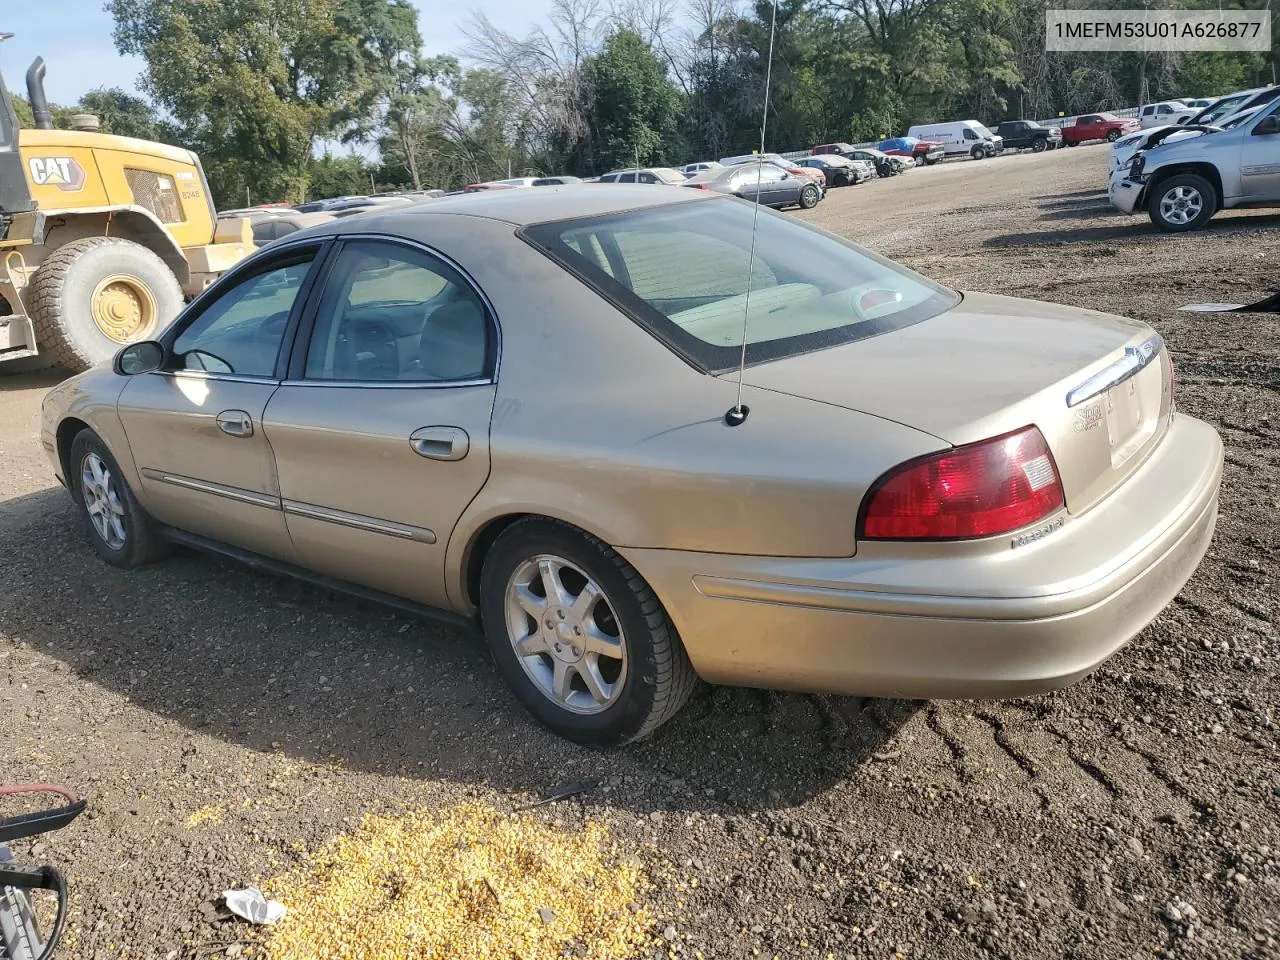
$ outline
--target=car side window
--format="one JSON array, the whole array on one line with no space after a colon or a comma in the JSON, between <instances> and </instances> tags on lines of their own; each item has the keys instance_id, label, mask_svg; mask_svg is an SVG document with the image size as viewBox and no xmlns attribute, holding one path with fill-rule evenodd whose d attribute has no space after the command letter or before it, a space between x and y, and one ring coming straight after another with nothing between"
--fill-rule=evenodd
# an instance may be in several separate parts
<instances>
[{"instance_id":1,"label":"car side window","mask_svg":"<svg viewBox=\"0 0 1280 960\"><path fill-rule=\"evenodd\" d=\"M654 175L650 173L640 173L637 178L639 183L651 184L655 184L659 182L658 178Z\"/></svg>"},{"instance_id":2,"label":"car side window","mask_svg":"<svg viewBox=\"0 0 1280 960\"><path fill-rule=\"evenodd\" d=\"M978 138L976 133L972 129L966 128L963 131L963 138L966 140L977 140Z\"/></svg>"},{"instance_id":3,"label":"car side window","mask_svg":"<svg viewBox=\"0 0 1280 960\"><path fill-rule=\"evenodd\" d=\"M1167 105L1161 105L1158 110L1158 113L1161 115L1171 114L1173 112L1172 108Z\"/></svg>"},{"instance_id":4,"label":"car side window","mask_svg":"<svg viewBox=\"0 0 1280 960\"><path fill-rule=\"evenodd\" d=\"M305 251L293 257L287 262L255 274L223 293L178 334L173 343L174 369L204 371L244 376L273 377L289 316L314 258L314 251Z\"/></svg>"},{"instance_id":5,"label":"car side window","mask_svg":"<svg viewBox=\"0 0 1280 960\"><path fill-rule=\"evenodd\" d=\"M484 307L476 293L454 268L422 250L388 242L363 240L345 243L325 283L307 352L304 374L305 379L369 382L430 382L475 380L487 375L489 351L489 325Z\"/></svg>"},{"instance_id":6,"label":"car side window","mask_svg":"<svg viewBox=\"0 0 1280 960\"><path fill-rule=\"evenodd\" d=\"M636 174L632 172L620 175L617 182L626 183L636 183Z\"/></svg>"}]
</instances>

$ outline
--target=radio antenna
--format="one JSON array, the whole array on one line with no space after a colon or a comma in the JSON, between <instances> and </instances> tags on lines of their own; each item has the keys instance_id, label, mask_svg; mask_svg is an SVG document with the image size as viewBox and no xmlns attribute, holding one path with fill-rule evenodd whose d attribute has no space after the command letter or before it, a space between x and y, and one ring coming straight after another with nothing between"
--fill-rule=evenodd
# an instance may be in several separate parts
<instances>
[{"instance_id":1,"label":"radio antenna","mask_svg":"<svg viewBox=\"0 0 1280 960\"><path fill-rule=\"evenodd\" d=\"M772 0L772 8L766 69L766 80L764 90L759 157L756 161L757 177L755 201L753 207L751 238L745 293L740 360L737 381L737 393L735 405L726 412L724 418L726 425L735 426L744 423L750 411L742 402L742 392L747 342L751 291L756 249L758 216L760 203L760 189L762 178L763 157L765 150L773 52L776 29L777 0Z\"/></svg>"}]
</instances>

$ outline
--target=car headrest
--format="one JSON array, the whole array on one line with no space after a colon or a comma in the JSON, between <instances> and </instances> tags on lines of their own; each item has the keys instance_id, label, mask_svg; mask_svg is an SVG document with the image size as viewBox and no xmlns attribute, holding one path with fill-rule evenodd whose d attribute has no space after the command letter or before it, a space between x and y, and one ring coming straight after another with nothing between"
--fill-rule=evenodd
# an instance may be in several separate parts
<instances>
[{"instance_id":1,"label":"car headrest","mask_svg":"<svg viewBox=\"0 0 1280 960\"><path fill-rule=\"evenodd\" d=\"M469 297L442 305L430 313L423 326L419 347L419 369L432 379L447 380L477 379L484 375L486 356L486 325L484 313L479 304Z\"/></svg>"}]
</instances>

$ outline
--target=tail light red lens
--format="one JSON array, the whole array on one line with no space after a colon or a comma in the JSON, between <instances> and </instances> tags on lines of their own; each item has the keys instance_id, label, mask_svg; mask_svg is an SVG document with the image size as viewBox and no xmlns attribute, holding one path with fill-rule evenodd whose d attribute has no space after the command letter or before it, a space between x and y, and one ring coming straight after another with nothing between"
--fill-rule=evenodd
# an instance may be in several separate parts
<instances>
[{"instance_id":1,"label":"tail light red lens","mask_svg":"<svg viewBox=\"0 0 1280 960\"><path fill-rule=\"evenodd\" d=\"M1007 533L1035 522L1063 508L1064 493L1052 454L1038 428L1032 425L1009 434L957 448L897 467L879 480L868 495L858 535L863 539L900 540L948 540L977 538Z\"/></svg>"}]
</instances>

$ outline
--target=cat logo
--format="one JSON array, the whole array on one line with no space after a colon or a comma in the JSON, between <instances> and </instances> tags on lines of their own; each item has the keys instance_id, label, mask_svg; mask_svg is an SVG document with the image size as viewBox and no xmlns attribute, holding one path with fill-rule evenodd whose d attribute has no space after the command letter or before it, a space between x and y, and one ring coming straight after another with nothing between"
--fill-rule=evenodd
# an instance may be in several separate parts
<instances>
[{"instance_id":1,"label":"cat logo","mask_svg":"<svg viewBox=\"0 0 1280 960\"><path fill-rule=\"evenodd\" d=\"M61 191L72 192L82 190L86 177L84 169L76 159L67 157L33 157L28 160L29 169L33 183L39 186L57 186Z\"/></svg>"}]
</instances>

